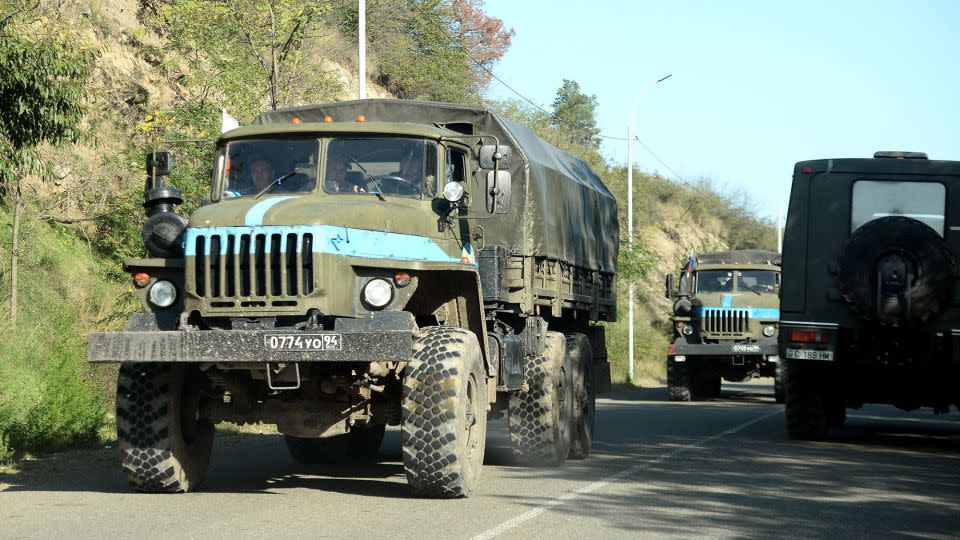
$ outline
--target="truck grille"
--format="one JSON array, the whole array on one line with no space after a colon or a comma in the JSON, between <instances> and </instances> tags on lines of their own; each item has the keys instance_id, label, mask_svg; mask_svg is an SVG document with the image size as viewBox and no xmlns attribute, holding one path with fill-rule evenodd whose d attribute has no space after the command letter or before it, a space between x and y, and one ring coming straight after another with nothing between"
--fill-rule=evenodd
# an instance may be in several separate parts
<instances>
[{"instance_id":1,"label":"truck grille","mask_svg":"<svg viewBox=\"0 0 960 540\"><path fill-rule=\"evenodd\" d=\"M236 228L206 231L199 229L190 230L188 234L187 287L199 297L212 300L208 305L213 308L260 308L298 305L298 299L314 291L313 233L279 228L274 231Z\"/></svg>"},{"instance_id":2,"label":"truck grille","mask_svg":"<svg viewBox=\"0 0 960 540\"><path fill-rule=\"evenodd\" d=\"M716 336L739 336L747 334L749 327L749 309L731 309L727 308L719 309L704 308L702 316L702 329L704 333Z\"/></svg>"}]
</instances>

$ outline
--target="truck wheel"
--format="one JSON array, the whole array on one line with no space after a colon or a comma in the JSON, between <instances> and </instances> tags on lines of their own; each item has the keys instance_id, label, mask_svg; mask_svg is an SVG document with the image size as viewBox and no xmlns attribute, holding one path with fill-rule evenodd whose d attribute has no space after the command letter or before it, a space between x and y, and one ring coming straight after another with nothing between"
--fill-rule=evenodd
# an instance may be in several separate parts
<instances>
[{"instance_id":1,"label":"truck wheel","mask_svg":"<svg viewBox=\"0 0 960 540\"><path fill-rule=\"evenodd\" d=\"M824 382L818 381L819 370L803 364L799 361L789 361L787 366L785 382L785 415L788 434L794 440L822 439L826 437L829 427L828 398L823 387Z\"/></svg>"},{"instance_id":2,"label":"truck wheel","mask_svg":"<svg viewBox=\"0 0 960 540\"><path fill-rule=\"evenodd\" d=\"M715 398L720 395L722 382L720 376L702 375L692 376L692 396L698 399L703 398Z\"/></svg>"},{"instance_id":3,"label":"truck wheel","mask_svg":"<svg viewBox=\"0 0 960 540\"><path fill-rule=\"evenodd\" d=\"M201 394L204 389L203 376L194 366L147 363L121 364L117 386L116 411L117 437L122 466L130 483L136 490L146 492L185 492L195 490L201 483L208 467L214 435L214 425L199 415Z\"/></svg>"},{"instance_id":4,"label":"truck wheel","mask_svg":"<svg viewBox=\"0 0 960 540\"><path fill-rule=\"evenodd\" d=\"M413 358L405 370L402 403L402 423L401 440L404 468L408 482L415 490L426 496L450 498L467 496L479 480L485 447L487 404L486 375L482 362L480 346L475 335L465 329L437 326L423 328L414 335Z\"/></svg>"},{"instance_id":5,"label":"truck wheel","mask_svg":"<svg viewBox=\"0 0 960 540\"><path fill-rule=\"evenodd\" d=\"M385 424L368 426L355 425L347 434L321 438L304 438L287 435L283 436L289 453L295 462L301 464L319 464L334 463L346 461L374 461L384 436Z\"/></svg>"},{"instance_id":6,"label":"truck wheel","mask_svg":"<svg viewBox=\"0 0 960 540\"><path fill-rule=\"evenodd\" d=\"M573 393L574 399L571 418L571 444L568 459L585 459L589 454L592 448L592 442L595 424L596 406L596 396L593 366L592 350L588 338L583 334L573 333L568 335L566 339L567 351L570 358L569 364L573 367Z\"/></svg>"},{"instance_id":7,"label":"truck wheel","mask_svg":"<svg viewBox=\"0 0 960 540\"><path fill-rule=\"evenodd\" d=\"M774 382L774 395L776 403L783 404L785 399L784 380L784 373L785 371L784 360L780 360L775 367Z\"/></svg>"},{"instance_id":8,"label":"truck wheel","mask_svg":"<svg viewBox=\"0 0 960 540\"><path fill-rule=\"evenodd\" d=\"M513 453L517 460L527 465L544 466L556 466L562 464L569 455L571 438L570 423L573 408L572 367L568 364L570 357L566 352L566 342L563 335L557 332L547 332L544 354L540 356L528 356L525 361L525 384L528 388L510 394L508 405L508 425Z\"/></svg>"},{"instance_id":9,"label":"truck wheel","mask_svg":"<svg viewBox=\"0 0 960 540\"><path fill-rule=\"evenodd\" d=\"M688 370L686 363L675 363L668 360L667 371L667 398L671 401L692 401L691 382Z\"/></svg>"}]
</instances>

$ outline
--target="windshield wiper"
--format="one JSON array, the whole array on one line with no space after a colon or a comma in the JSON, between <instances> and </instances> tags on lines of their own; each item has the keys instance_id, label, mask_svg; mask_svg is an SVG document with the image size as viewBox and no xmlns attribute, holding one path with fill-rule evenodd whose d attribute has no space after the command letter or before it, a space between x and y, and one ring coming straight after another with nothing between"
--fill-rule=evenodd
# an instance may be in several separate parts
<instances>
[{"instance_id":1,"label":"windshield wiper","mask_svg":"<svg viewBox=\"0 0 960 540\"><path fill-rule=\"evenodd\" d=\"M283 181L293 176L298 171L294 170L274 180L259 192L257 194L253 199L259 199L263 195L270 191L275 187L281 185Z\"/></svg>"},{"instance_id":2,"label":"windshield wiper","mask_svg":"<svg viewBox=\"0 0 960 540\"><path fill-rule=\"evenodd\" d=\"M366 170L364 166L355 158L351 155L350 160L357 165L360 169L373 184L377 187L377 191L372 192L382 201L386 201L382 193L382 187L378 179Z\"/></svg>"}]
</instances>

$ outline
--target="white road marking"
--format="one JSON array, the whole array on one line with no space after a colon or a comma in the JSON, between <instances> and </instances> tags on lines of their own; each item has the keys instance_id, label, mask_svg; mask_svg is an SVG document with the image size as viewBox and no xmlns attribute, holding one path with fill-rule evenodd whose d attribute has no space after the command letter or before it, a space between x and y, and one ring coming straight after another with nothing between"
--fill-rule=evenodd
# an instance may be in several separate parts
<instances>
[{"instance_id":1,"label":"white road marking","mask_svg":"<svg viewBox=\"0 0 960 540\"><path fill-rule=\"evenodd\" d=\"M595 492L615 482L622 480L676 456L724 437L736 433L761 421L781 413L783 410L776 410L711 436L674 449L657 457L643 463L626 468L603 479L584 486L549 501L529 511L508 520L475 536L471 540L489 540L509 531L551 509L569 502L583 495Z\"/></svg>"}]
</instances>

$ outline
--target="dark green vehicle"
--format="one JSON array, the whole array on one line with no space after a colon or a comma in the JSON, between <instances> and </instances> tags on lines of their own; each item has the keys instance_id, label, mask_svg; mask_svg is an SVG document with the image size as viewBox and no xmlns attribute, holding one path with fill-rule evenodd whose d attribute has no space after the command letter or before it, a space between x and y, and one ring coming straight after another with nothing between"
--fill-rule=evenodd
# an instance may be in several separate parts
<instances>
[{"instance_id":1,"label":"dark green vehicle","mask_svg":"<svg viewBox=\"0 0 960 540\"><path fill-rule=\"evenodd\" d=\"M678 401L717 397L721 392L721 379L740 381L753 376L774 377L776 401L783 402L780 365L777 348L777 336L779 316L780 254L756 249L692 254L681 273L677 287L673 274L666 276L666 298L676 299L671 320L676 338L669 347L667 355L668 399Z\"/></svg>"},{"instance_id":2,"label":"dark green vehicle","mask_svg":"<svg viewBox=\"0 0 960 540\"><path fill-rule=\"evenodd\" d=\"M960 162L929 160L924 153L877 152L872 159L827 159L799 162L795 166L783 247L783 278L780 353L786 360L786 426L791 439L822 438L846 420L846 409L873 403L892 404L906 411L929 406L937 413L946 413L951 405L960 406L960 290L957 286L956 253L960 253L960 191Z\"/></svg>"},{"instance_id":3,"label":"dark green vehicle","mask_svg":"<svg viewBox=\"0 0 960 540\"><path fill-rule=\"evenodd\" d=\"M404 469L410 485L425 496L466 497L479 479L483 459L487 420L507 416L514 455L529 465L554 465L588 456L592 444L595 396L611 384L602 327L590 323L614 320L618 230L615 199L585 163L544 142L523 127L484 109L449 104L365 99L272 111L221 136L213 168L211 200L185 220L173 211L180 193L163 182L171 167L168 153L149 156L143 239L153 257L125 262L145 310L133 316L123 332L91 334L88 354L91 362L118 362L117 429L122 465L134 489L168 493L197 489L207 469L216 422L271 422L283 434L292 458L303 464L375 459L387 425L400 425Z\"/></svg>"}]
</instances>

